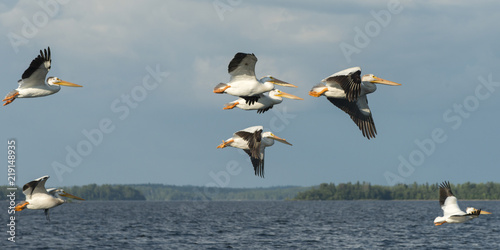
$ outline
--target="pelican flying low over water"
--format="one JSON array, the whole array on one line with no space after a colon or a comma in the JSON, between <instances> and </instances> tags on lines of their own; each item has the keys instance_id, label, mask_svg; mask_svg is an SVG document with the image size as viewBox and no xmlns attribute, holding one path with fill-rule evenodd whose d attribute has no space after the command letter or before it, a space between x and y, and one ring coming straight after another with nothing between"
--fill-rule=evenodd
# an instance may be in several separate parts
<instances>
[{"instance_id":1,"label":"pelican flying low over water","mask_svg":"<svg viewBox=\"0 0 500 250\"><path fill-rule=\"evenodd\" d=\"M333 104L348 114L362 132L363 135L369 139L374 138L377 133L370 109L368 105L368 101L366 95L372 93L377 89L375 83L397 86L401 84L390 81L377 77L372 74L368 74L361 76L361 71L360 67L354 67L343 70L323 79L321 83L313 87L309 94L310 95L316 97L323 95Z\"/></svg>"},{"instance_id":2,"label":"pelican flying low over water","mask_svg":"<svg viewBox=\"0 0 500 250\"><path fill-rule=\"evenodd\" d=\"M229 146L242 149L250 156L253 167L254 167L255 175L262 177L264 177L264 160L265 148L273 145L275 140L289 145L292 145L284 139L276 136L271 132L263 132L263 126L254 126L235 132L232 137L223 142L216 148L223 148Z\"/></svg>"},{"instance_id":3,"label":"pelican flying low over water","mask_svg":"<svg viewBox=\"0 0 500 250\"><path fill-rule=\"evenodd\" d=\"M51 221L50 220L49 213L49 209L60 205L66 202L59 196L81 200L85 199L67 193L62 189L57 189L53 188L47 189L45 187L45 183L50 176L43 176L28 183L23 186L23 192L26 196L26 200L16 205L15 211L20 211L26 209L43 209L45 213L47 220Z\"/></svg>"},{"instance_id":4,"label":"pelican flying low over water","mask_svg":"<svg viewBox=\"0 0 500 250\"><path fill-rule=\"evenodd\" d=\"M28 98L46 96L56 93L61 89L60 85L74 87L83 87L80 85L61 80L57 77L48 77L45 84L45 78L51 67L51 57L50 46L48 49L40 50L40 54L31 62L30 66L26 69L22 75L22 79L18 81L19 87L16 89L8 93L7 96L1 101L5 101L4 106L12 102L17 98Z\"/></svg>"},{"instance_id":5,"label":"pelican flying low over water","mask_svg":"<svg viewBox=\"0 0 500 250\"><path fill-rule=\"evenodd\" d=\"M472 207L467 207L466 212L463 212L459 207L457 203L457 198L453 194L451 190L450 183L446 181L439 185L440 191L440 200L439 198L440 205L444 213L444 217L436 217L433 223L437 226L446 223L462 223L471 219L476 218L481 214L492 214L489 212L483 211L480 209L476 209Z\"/></svg>"},{"instance_id":6,"label":"pelican flying low over water","mask_svg":"<svg viewBox=\"0 0 500 250\"><path fill-rule=\"evenodd\" d=\"M219 83L212 92L220 94L225 93L242 98L250 105L257 101L262 93L270 91L274 89L275 85L290 87L298 87L270 76L263 77L259 81L256 77L255 72L255 66L257 59L254 54L244 53L238 52L230 62L228 66L228 72L230 75L230 82L226 83Z\"/></svg>"},{"instance_id":7,"label":"pelican flying low over water","mask_svg":"<svg viewBox=\"0 0 500 250\"><path fill-rule=\"evenodd\" d=\"M304 99L294 95L286 93L277 89L273 89L267 94L260 94L258 99L255 103L251 104L246 103L245 99L240 98L235 101L225 104L224 110L228 109L232 109L235 107L245 110L257 110L257 113L263 113L269 110L275 105L279 104L283 101L283 97L291 99L302 100Z\"/></svg>"}]
</instances>

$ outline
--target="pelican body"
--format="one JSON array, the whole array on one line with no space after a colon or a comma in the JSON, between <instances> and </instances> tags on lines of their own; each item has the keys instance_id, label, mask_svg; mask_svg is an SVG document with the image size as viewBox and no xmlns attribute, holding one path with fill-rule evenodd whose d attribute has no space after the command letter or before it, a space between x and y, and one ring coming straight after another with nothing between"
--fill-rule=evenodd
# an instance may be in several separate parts
<instances>
[{"instance_id":1,"label":"pelican body","mask_svg":"<svg viewBox=\"0 0 500 250\"><path fill-rule=\"evenodd\" d=\"M477 218L481 214L492 214L489 212L487 212L480 209L476 209L472 207L467 207L466 212L462 211L459 207L457 202L457 198L452 194L450 183L446 181L439 185L440 191L440 197L439 199L440 205L444 213L443 217L436 217L433 223L437 226L446 223L462 223L472 219Z\"/></svg>"},{"instance_id":2,"label":"pelican body","mask_svg":"<svg viewBox=\"0 0 500 250\"><path fill-rule=\"evenodd\" d=\"M61 80L57 77L48 77L45 84L45 78L51 67L51 57L50 46L48 49L40 50L40 54L33 60L28 68L24 72L21 80L18 81L18 88L8 93L2 101L5 101L4 106L9 104L17 98L29 98L46 96L56 93L61 89L60 85L74 87L83 87L80 85Z\"/></svg>"},{"instance_id":3,"label":"pelican body","mask_svg":"<svg viewBox=\"0 0 500 250\"><path fill-rule=\"evenodd\" d=\"M289 145L292 145L284 139L276 136L271 132L263 132L263 126L254 126L236 132L232 135L234 136L221 143L217 148L223 148L229 146L237 148L242 149L250 156L253 167L254 167L255 175L262 177L264 177L264 162L265 148L273 145L275 140Z\"/></svg>"},{"instance_id":4,"label":"pelican body","mask_svg":"<svg viewBox=\"0 0 500 250\"><path fill-rule=\"evenodd\" d=\"M366 138L374 138L377 133L366 95L375 92L377 88L375 83L395 86L402 85L400 84L377 77L372 74L368 74L361 76L361 71L360 67L352 67L335 73L321 81L321 83L314 86L308 94L315 97L324 96L333 104L348 114L358 127Z\"/></svg>"},{"instance_id":5,"label":"pelican body","mask_svg":"<svg viewBox=\"0 0 500 250\"><path fill-rule=\"evenodd\" d=\"M245 99L241 98L229 103L225 104L224 110L228 109L232 109L235 107L245 110L257 110L257 113L263 113L269 110L275 105L279 104L283 101L283 97L291 99L303 100L302 98L286 93L277 89L272 89L268 94L262 93L264 94L259 94L259 98L256 102L252 104L248 104Z\"/></svg>"},{"instance_id":6,"label":"pelican body","mask_svg":"<svg viewBox=\"0 0 500 250\"><path fill-rule=\"evenodd\" d=\"M261 97L260 94L273 90L276 85L291 87L298 87L270 76L267 76L257 79L255 73L255 67L257 60L256 56L253 54L238 52L230 62L228 66L228 72L230 75L230 81L227 83L220 83L214 88L213 92L219 94L225 93L242 98L250 105L257 101Z\"/></svg>"},{"instance_id":7,"label":"pelican body","mask_svg":"<svg viewBox=\"0 0 500 250\"><path fill-rule=\"evenodd\" d=\"M49 209L60 205L66 202L64 199L60 198L60 196L81 200L85 200L81 198L70 194L61 189L54 189L56 188L46 189L45 184L49 176L43 176L28 183L23 186L23 192L26 196L26 200L16 205L15 211L21 211L25 209L44 210L47 220L51 221L50 220L49 213Z\"/></svg>"}]
</instances>

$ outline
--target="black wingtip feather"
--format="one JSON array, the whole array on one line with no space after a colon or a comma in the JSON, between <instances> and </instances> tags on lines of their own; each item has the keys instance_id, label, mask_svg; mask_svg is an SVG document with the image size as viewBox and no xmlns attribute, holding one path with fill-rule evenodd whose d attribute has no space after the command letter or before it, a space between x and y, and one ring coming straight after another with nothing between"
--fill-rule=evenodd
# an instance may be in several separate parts
<instances>
[{"instance_id":1,"label":"black wingtip feather","mask_svg":"<svg viewBox=\"0 0 500 250\"><path fill-rule=\"evenodd\" d=\"M447 197L451 196L455 196L454 195L451 189L451 185L450 185L449 181L443 181L439 186L439 197L440 205L443 206Z\"/></svg>"},{"instance_id":2,"label":"black wingtip feather","mask_svg":"<svg viewBox=\"0 0 500 250\"><path fill-rule=\"evenodd\" d=\"M250 55L255 56L253 53L248 53L238 52L230 62L228 66L228 72L230 73L238 67L243 59Z\"/></svg>"},{"instance_id":3,"label":"black wingtip feather","mask_svg":"<svg viewBox=\"0 0 500 250\"><path fill-rule=\"evenodd\" d=\"M273 105L272 105L269 107L257 110L257 113L261 114L259 113L264 113L269 110L273 108Z\"/></svg>"},{"instance_id":4,"label":"black wingtip feather","mask_svg":"<svg viewBox=\"0 0 500 250\"><path fill-rule=\"evenodd\" d=\"M25 71L22 76L22 79L24 79L28 78L42 65L47 61L51 62L51 56L50 47L47 48L49 49L40 50L40 55L38 55L35 59L34 58L30 64L30 66ZM50 65L49 68L50 70Z\"/></svg>"},{"instance_id":5,"label":"black wingtip feather","mask_svg":"<svg viewBox=\"0 0 500 250\"><path fill-rule=\"evenodd\" d=\"M244 99L248 105L252 105L256 102L257 102L260 97L261 96L258 95L254 96L239 96L239 97Z\"/></svg>"}]
</instances>

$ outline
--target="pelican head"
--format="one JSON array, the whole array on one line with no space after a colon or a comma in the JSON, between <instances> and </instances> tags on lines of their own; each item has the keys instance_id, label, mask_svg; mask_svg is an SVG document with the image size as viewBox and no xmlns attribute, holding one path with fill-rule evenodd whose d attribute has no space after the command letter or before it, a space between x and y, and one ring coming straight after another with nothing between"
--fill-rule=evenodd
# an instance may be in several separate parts
<instances>
[{"instance_id":1,"label":"pelican head","mask_svg":"<svg viewBox=\"0 0 500 250\"><path fill-rule=\"evenodd\" d=\"M52 191L52 192L48 190L49 193L52 193L63 197L75 199L80 200L84 200L84 199L73 195L66 192L62 189L56 189Z\"/></svg>"},{"instance_id":2,"label":"pelican head","mask_svg":"<svg viewBox=\"0 0 500 250\"><path fill-rule=\"evenodd\" d=\"M286 93L277 89L276 89L269 91L269 96L272 97L282 97L292 99L299 100L303 100L303 98L298 97L294 95Z\"/></svg>"},{"instance_id":3,"label":"pelican head","mask_svg":"<svg viewBox=\"0 0 500 250\"><path fill-rule=\"evenodd\" d=\"M80 85L65 81L62 80L57 77L48 77L47 80L47 84L50 85L59 85L73 87L83 87Z\"/></svg>"},{"instance_id":4,"label":"pelican head","mask_svg":"<svg viewBox=\"0 0 500 250\"><path fill-rule=\"evenodd\" d=\"M268 75L269 76L262 77L259 81L264 84L264 83L268 82L274 84L274 85L278 85L288 87L293 87L297 88L298 87L294 85L278 79L272 76Z\"/></svg>"},{"instance_id":5,"label":"pelican head","mask_svg":"<svg viewBox=\"0 0 500 250\"><path fill-rule=\"evenodd\" d=\"M319 97L325 93L327 90L328 92L328 87L324 84L322 83L320 83L316 85L309 91L309 95L315 97Z\"/></svg>"},{"instance_id":6,"label":"pelican head","mask_svg":"<svg viewBox=\"0 0 500 250\"><path fill-rule=\"evenodd\" d=\"M363 75L361 81L364 82L376 83L380 84L384 84L388 85L397 86L401 85L401 84L387 80L377 77L372 74L365 74L367 75Z\"/></svg>"},{"instance_id":7,"label":"pelican head","mask_svg":"<svg viewBox=\"0 0 500 250\"><path fill-rule=\"evenodd\" d=\"M264 138L268 138L273 139L282 143L292 146L292 144L286 141L286 139L281 138L275 135L271 132L267 131L269 132L266 132L262 133L262 137Z\"/></svg>"}]
</instances>

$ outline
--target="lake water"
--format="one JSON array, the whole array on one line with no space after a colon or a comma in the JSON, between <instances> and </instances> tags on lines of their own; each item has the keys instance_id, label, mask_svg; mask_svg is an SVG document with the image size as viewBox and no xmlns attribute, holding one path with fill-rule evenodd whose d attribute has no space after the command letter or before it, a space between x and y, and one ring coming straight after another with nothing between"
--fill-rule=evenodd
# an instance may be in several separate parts
<instances>
[{"instance_id":1,"label":"lake water","mask_svg":"<svg viewBox=\"0 0 500 250\"><path fill-rule=\"evenodd\" d=\"M92 248L105 249L123 248L128 249L223 249L227 248L246 249L368 249L385 249L422 248L445 249L451 248L462 249L500 249L500 201L458 201L462 209L468 206L473 206L494 213L490 215L483 215L478 218L462 224L445 224L441 226L434 226L433 221L435 217L442 214L438 201L300 201L296 202L282 201L239 201L193 202L86 201L64 204L51 210L51 222L46 221L43 210L25 210L16 214L16 243L7 242L8 235L4 233L0 249L25 249L36 248L55 249L59 248L72 249ZM6 212L1 214L4 224L4 232L8 230L6 225L8 221ZM4 206L7 212L7 202L1 202Z\"/></svg>"}]
</instances>

